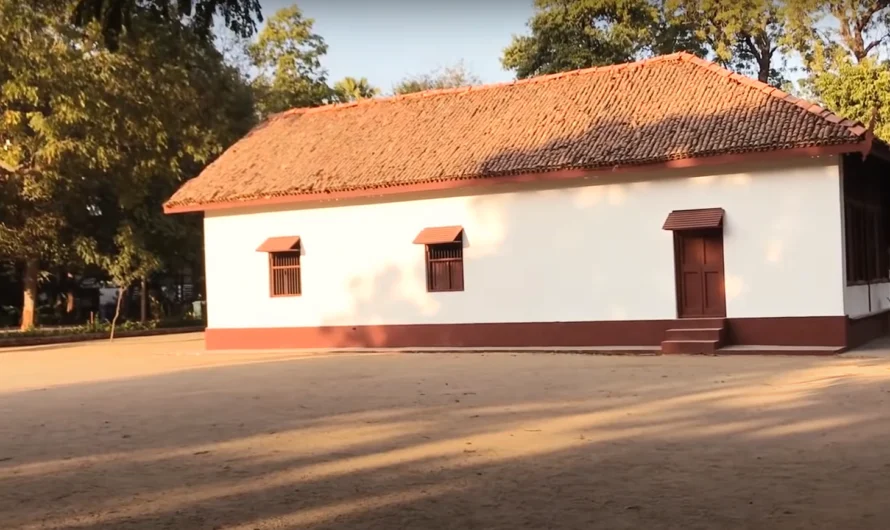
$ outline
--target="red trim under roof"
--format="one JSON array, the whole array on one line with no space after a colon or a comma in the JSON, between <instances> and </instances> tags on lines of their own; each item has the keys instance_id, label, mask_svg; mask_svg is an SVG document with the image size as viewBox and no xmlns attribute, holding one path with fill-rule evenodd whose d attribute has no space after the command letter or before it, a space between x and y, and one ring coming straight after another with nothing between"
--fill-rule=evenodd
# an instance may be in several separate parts
<instances>
[{"instance_id":1,"label":"red trim under roof","mask_svg":"<svg viewBox=\"0 0 890 530\"><path fill-rule=\"evenodd\" d=\"M257 252L287 252L299 249L300 241L300 236L284 236L282 237L272 237L267 239L257 248Z\"/></svg>"},{"instance_id":2,"label":"red trim under roof","mask_svg":"<svg viewBox=\"0 0 890 530\"><path fill-rule=\"evenodd\" d=\"M841 154L863 152L863 142L856 143L809 147L757 152L736 153L704 157L684 158L641 165L631 165L585 169L571 169L546 172L438 181L379 188L255 198L202 204L164 205L165 214L187 213L242 208L368 198L403 194L534 182L580 180L585 178L596 179L605 174L634 173L726 165L767 161L780 161L792 157L836 156Z\"/></svg>"}]
</instances>

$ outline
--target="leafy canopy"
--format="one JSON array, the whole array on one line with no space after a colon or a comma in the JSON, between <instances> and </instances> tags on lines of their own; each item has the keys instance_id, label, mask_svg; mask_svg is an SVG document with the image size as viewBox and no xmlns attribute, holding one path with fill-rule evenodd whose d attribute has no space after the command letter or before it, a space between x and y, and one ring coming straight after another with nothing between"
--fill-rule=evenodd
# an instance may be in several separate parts
<instances>
[{"instance_id":1,"label":"leafy canopy","mask_svg":"<svg viewBox=\"0 0 890 530\"><path fill-rule=\"evenodd\" d=\"M643 0L535 0L535 13L529 22L530 35L514 36L512 42L504 51L502 63L505 68L513 71L520 78L630 61L642 55L655 55L684 50L701 55L703 51L689 24L675 17L670 17L662 4Z\"/></svg>"},{"instance_id":2,"label":"leafy canopy","mask_svg":"<svg viewBox=\"0 0 890 530\"><path fill-rule=\"evenodd\" d=\"M298 107L309 107L321 105L330 100L332 93L326 82L327 73L321 66L321 59L328 49L322 37L313 32L314 21L303 17L302 11L295 5L281 10L273 15L259 34L257 40L249 45L248 54L258 74L253 83L260 114L266 115Z\"/></svg>"},{"instance_id":3,"label":"leafy canopy","mask_svg":"<svg viewBox=\"0 0 890 530\"><path fill-rule=\"evenodd\" d=\"M257 22L263 21L260 0L76 0L72 18L75 24L82 27L95 22L101 24L102 33L111 50L117 48L122 31L134 29L134 19L143 16L149 16L156 22L168 22L184 20L196 34L209 41L215 19L220 17L228 29L243 37L248 37L254 34L257 28Z\"/></svg>"},{"instance_id":4,"label":"leafy canopy","mask_svg":"<svg viewBox=\"0 0 890 530\"><path fill-rule=\"evenodd\" d=\"M371 85L368 80L364 77L357 79L353 77L346 77L334 84L333 89L335 99L340 102L351 102L363 99L372 98L380 94L380 89Z\"/></svg>"},{"instance_id":5,"label":"leafy canopy","mask_svg":"<svg viewBox=\"0 0 890 530\"><path fill-rule=\"evenodd\" d=\"M480 84L481 80L476 75L469 71L463 63L460 62L453 66L434 70L428 73L408 77L396 84L393 88L394 94L405 94L435 89L455 88Z\"/></svg>"},{"instance_id":6,"label":"leafy canopy","mask_svg":"<svg viewBox=\"0 0 890 530\"><path fill-rule=\"evenodd\" d=\"M254 115L250 92L237 72L225 65L218 51L181 24L159 24L149 16L134 16L132 23L141 38L121 40L118 51L111 52L103 46L98 23L79 29L69 23L71 3L37 5L11 0L0 0L5 23L0 26L0 147L0 191L4 199L0 214L0 256L44 264L80 262L102 264L108 273L130 267L140 274L160 265L174 253L185 254L200 246L172 248L170 242L189 238L195 231L191 225L162 217L160 204L181 182L193 175L251 127ZM142 256L136 268L133 256Z\"/></svg>"},{"instance_id":7,"label":"leafy canopy","mask_svg":"<svg viewBox=\"0 0 890 530\"><path fill-rule=\"evenodd\" d=\"M874 134L880 138L890 140L890 65L866 58L857 64L843 64L835 71L825 72L815 77L813 84L815 92L828 108L842 116L869 124L874 117Z\"/></svg>"},{"instance_id":8,"label":"leafy canopy","mask_svg":"<svg viewBox=\"0 0 890 530\"><path fill-rule=\"evenodd\" d=\"M785 3L778 0L667 0L667 6L674 20L694 28L695 37L703 43L719 64L747 74L752 74L760 80L778 85L785 81L775 64L778 53L788 45Z\"/></svg>"}]
</instances>

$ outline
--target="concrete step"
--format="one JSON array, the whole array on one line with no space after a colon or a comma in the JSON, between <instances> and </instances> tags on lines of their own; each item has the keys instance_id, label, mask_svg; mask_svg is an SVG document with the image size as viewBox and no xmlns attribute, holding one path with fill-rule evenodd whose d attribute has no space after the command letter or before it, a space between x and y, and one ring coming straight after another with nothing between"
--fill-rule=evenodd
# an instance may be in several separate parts
<instances>
[{"instance_id":1,"label":"concrete step","mask_svg":"<svg viewBox=\"0 0 890 530\"><path fill-rule=\"evenodd\" d=\"M661 343L663 354L715 354L721 345L719 340L666 340Z\"/></svg>"},{"instance_id":2,"label":"concrete step","mask_svg":"<svg viewBox=\"0 0 890 530\"><path fill-rule=\"evenodd\" d=\"M707 328L711 329L716 328L726 328L726 318L682 318L672 321L671 325L672 329L687 329L691 328L700 329Z\"/></svg>"},{"instance_id":3,"label":"concrete step","mask_svg":"<svg viewBox=\"0 0 890 530\"><path fill-rule=\"evenodd\" d=\"M665 340L674 340L678 341L687 340L716 340L722 342L724 338L725 328L675 328L667 330Z\"/></svg>"}]
</instances>

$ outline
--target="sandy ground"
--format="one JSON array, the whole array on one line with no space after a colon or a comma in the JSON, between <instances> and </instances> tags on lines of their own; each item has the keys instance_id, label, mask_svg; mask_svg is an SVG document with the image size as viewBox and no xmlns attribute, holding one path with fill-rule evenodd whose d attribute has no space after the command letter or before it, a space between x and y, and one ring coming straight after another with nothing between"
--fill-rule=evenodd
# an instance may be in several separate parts
<instances>
[{"instance_id":1,"label":"sandy ground","mask_svg":"<svg viewBox=\"0 0 890 530\"><path fill-rule=\"evenodd\" d=\"M119 340L113 343L0 350L0 529L212 529L333 528L426 529L890 529L890 406L890 359L755 357L635 357L552 354L389 354L383 355L205 354L198 335Z\"/></svg>"}]
</instances>

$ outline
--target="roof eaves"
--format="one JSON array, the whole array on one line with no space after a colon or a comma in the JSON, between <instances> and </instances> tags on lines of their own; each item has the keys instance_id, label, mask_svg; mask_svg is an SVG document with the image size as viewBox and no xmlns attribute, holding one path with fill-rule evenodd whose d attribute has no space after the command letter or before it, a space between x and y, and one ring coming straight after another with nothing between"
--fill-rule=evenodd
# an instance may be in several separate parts
<instances>
[{"instance_id":1,"label":"roof eaves","mask_svg":"<svg viewBox=\"0 0 890 530\"><path fill-rule=\"evenodd\" d=\"M863 142L822 145L790 145L779 148L772 146L740 151L721 151L698 153L693 156L675 156L624 162L619 164L592 165L581 167L560 167L520 170L488 174L434 178L408 183L397 183L379 186L309 191L281 191L266 195L253 193L230 197L217 201L169 201L163 205L165 213L182 213L233 207L249 206L258 201L286 202L304 200L334 200L342 195L350 197L369 197L386 195L400 190L433 185L462 186L461 182L481 183L502 177L555 174L568 172L576 177L579 173L627 170L664 167L677 169L718 163L722 157L731 157L736 164L739 157L754 158L761 156L823 156L863 152ZM885 144L875 139L875 143Z\"/></svg>"}]
</instances>

